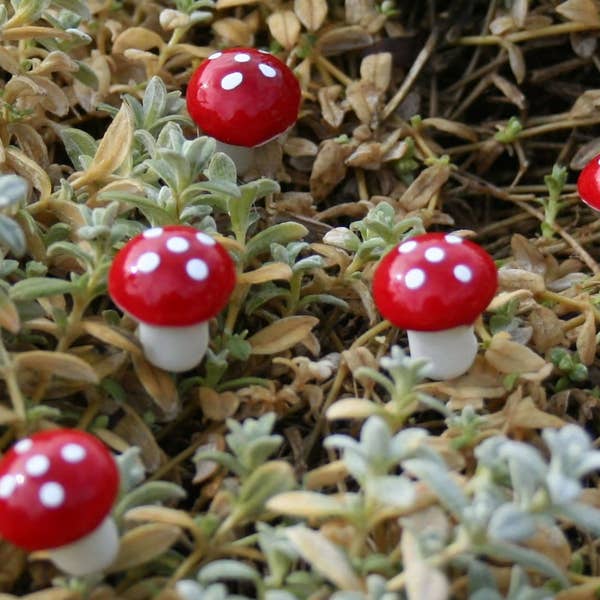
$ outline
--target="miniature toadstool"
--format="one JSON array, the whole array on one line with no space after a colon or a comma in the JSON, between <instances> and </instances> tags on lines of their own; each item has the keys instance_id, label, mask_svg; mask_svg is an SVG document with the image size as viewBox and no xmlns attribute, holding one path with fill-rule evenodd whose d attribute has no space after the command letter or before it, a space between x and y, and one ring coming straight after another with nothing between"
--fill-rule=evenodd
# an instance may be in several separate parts
<instances>
[{"instance_id":1,"label":"miniature toadstool","mask_svg":"<svg viewBox=\"0 0 600 600\"><path fill-rule=\"evenodd\" d=\"M374 300L381 314L396 326L407 330L411 357L430 359L427 376L433 379L451 379L467 371L475 358L477 347L473 324L494 296L497 286L497 269L491 256L479 246L454 234L428 233L403 242L384 257L376 268L373 281Z\"/></svg>"},{"instance_id":2,"label":"miniature toadstool","mask_svg":"<svg viewBox=\"0 0 600 600\"><path fill-rule=\"evenodd\" d=\"M577 189L582 201L595 210L600 211L600 154L589 161L579 175L577 183Z\"/></svg>"},{"instance_id":3,"label":"miniature toadstool","mask_svg":"<svg viewBox=\"0 0 600 600\"><path fill-rule=\"evenodd\" d=\"M238 174L243 175L252 165L254 147L261 146L288 130L297 120L301 97L300 86L293 72L281 61L270 53L252 48L235 48L213 53L199 66L190 79L186 96L189 114L203 132L217 140L217 150L224 152L236 163Z\"/></svg>"},{"instance_id":4,"label":"miniature toadstool","mask_svg":"<svg viewBox=\"0 0 600 600\"><path fill-rule=\"evenodd\" d=\"M12 543L29 551L48 550L50 558L61 570L72 575L82 575L99 572L112 563L117 553L119 544L117 529L110 513L118 492L119 484L119 473L113 456L99 440L86 432L67 429L56 429L40 432L20 440L5 455L0 463L0 535Z\"/></svg>"},{"instance_id":5,"label":"miniature toadstool","mask_svg":"<svg viewBox=\"0 0 600 600\"><path fill-rule=\"evenodd\" d=\"M225 249L210 236L190 226L168 226L151 228L129 241L116 255L109 273L109 292L114 302L123 310L139 322L138 334L146 357L153 364L163 369L177 372L191 369L202 360L208 345L208 321L226 305L235 285L236 275L233 261Z\"/></svg>"}]
</instances>

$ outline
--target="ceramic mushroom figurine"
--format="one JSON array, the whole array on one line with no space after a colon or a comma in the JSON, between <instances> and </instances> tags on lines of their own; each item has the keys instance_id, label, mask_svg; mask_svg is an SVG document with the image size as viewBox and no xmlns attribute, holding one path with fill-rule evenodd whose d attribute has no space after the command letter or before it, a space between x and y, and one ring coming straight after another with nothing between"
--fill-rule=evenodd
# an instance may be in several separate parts
<instances>
[{"instance_id":1,"label":"ceramic mushroom figurine","mask_svg":"<svg viewBox=\"0 0 600 600\"><path fill-rule=\"evenodd\" d=\"M97 438L81 430L57 429L41 432L20 440L6 453L0 462L0 535L8 541L29 551L48 550L51 560L64 572L78 576L101 571L114 561L119 545L117 528L110 515L119 487L119 473L113 456Z\"/></svg>"},{"instance_id":2,"label":"ceramic mushroom figurine","mask_svg":"<svg viewBox=\"0 0 600 600\"><path fill-rule=\"evenodd\" d=\"M432 379L444 380L459 376L469 369L477 353L477 341L474 334L473 323L489 304L497 289L497 270L492 257L479 246L456 235L439 233L429 233L412 238L396 247L382 259L376 269L373 281L374 300L381 314L396 326L407 330L411 357L429 359L430 363L427 375Z\"/></svg>"},{"instance_id":3,"label":"ceramic mushroom figurine","mask_svg":"<svg viewBox=\"0 0 600 600\"><path fill-rule=\"evenodd\" d=\"M177 372L189 370L201 361L207 349L209 338L208 322L226 305L235 285L236 277L235 265L226 250L210 236L190 226L168 226L148 229L128 242L116 255L109 273L109 294L119 307L139 322L138 334L146 357L153 364L163 369Z\"/></svg>"},{"instance_id":4,"label":"ceramic mushroom figurine","mask_svg":"<svg viewBox=\"0 0 600 600\"><path fill-rule=\"evenodd\" d=\"M600 211L600 155L596 155L593 159L589 161L579 175L577 183L577 189L582 201L596 211Z\"/></svg>"},{"instance_id":5,"label":"ceramic mushroom figurine","mask_svg":"<svg viewBox=\"0 0 600 600\"><path fill-rule=\"evenodd\" d=\"M267 52L250 48L235 48L214 53L197 68L190 80L186 94L188 113L204 133L217 139L217 150L226 153L235 162L239 176L245 174L253 164L253 149L266 143L288 130L297 120L301 96L299 83L292 71L276 57Z\"/></svg>"}]
</instances>

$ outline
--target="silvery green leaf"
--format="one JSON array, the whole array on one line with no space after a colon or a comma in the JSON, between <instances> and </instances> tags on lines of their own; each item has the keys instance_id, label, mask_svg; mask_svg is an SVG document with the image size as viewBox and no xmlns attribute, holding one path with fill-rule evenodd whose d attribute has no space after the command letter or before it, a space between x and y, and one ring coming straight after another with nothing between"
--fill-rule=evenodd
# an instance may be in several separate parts
<instances>
[{"instance_id":1,"label":"silvery green leaf","mask_svg":"<svg viewBox=\"0 0 600 600\"><path fill-rule=\"evenodd\" d=\"M80 0L53 0L53 5L59 6L72 12L76 14L80 17L85 20L89 20L91 16L90 10L87 3L83 2Z\"/></svg>"},{"instance_id":2,"label":"silvery green leaf","mask_svg":"<svg viewBox=\"0 0 600 600\"><path fill-rule=\"evenodd\" d=\"M75 61L78 67L77 71L73 73L73 76L79 81L85 85L95 90L99 89L98 88L99 82L96 73L86 64L82 61Z\"/></svg>"},{"instance_id":3,"label":"silvery green leaf","mask_svg":"<svg viewBox=\"0 0 600 600\"><path fill-rule=\"evenodd\" d=\"M411 481L404 477L400 476L382 476L378 477L369 477L365 484L369 494L379 502L396 507L404 507L409 506L414 502L415 496L414 486Z\"/></svg>"},{"instance_id":4,"label":"silvery green leaf","mask_svg":"<svg viewBox=\"0 0 600 600\"><path fill-rule=\"evenodd\" d=\"M189 579L184 579L176 582L175 587L175 591L181 600L204 600L204 588L200 584L193 580Z\"/></svg>"},{"instance_id":5,"label":"silvery green leaf","mask_svg":"<svg viewBox=\"0 0 600 600\"><path fill-rule=\"evenodd\" d=\"M60 136L70 159L76 169L81 170L85 168L82 157L86 156L90 158L94 156L97 148L97 144L94 138L86 132L75 128L62 128L60 131Z\"/></svg>"},{"instance_id":6,"label":"silvery green leaf","mask_svg":"<svg viewBox=\"0 0 600 600\"><path fill-rule=\"evenodd\" d=\"M237 182L237 173L235 164L232 159L222 152L216 152L212 157L206 170L206 176L211 181L219 181L221 180L233 183Z\"/></svg>"},{"instance_id":7,"label":"silvery green leaf","mask_svg":"<svg viewBox=\"0 0 600 600\"><path fill-rule=\"evenodd\" d=\"M332 245L341 248L350 252L356 252L361 244L360 238L349 229L345 227L335 227L326 233L323 238L324 243Z\"/></svg>"},{"instance_id":8,"label":"silvery green leaf","mask_svg":"<svg viewBox=\"0 0 600 600\"><path fill-rule=\"evenodd\" d=\"M156 154L157 150L156 146L156 142L154 138L150 132L144 129L136 129L134 132L134 138L136 142L140 144L147 155L152 156Z\"/></svg>"},{"instance_id":9,"label":"silvery green leaf","mask_svg":"<svg viewBox=\"0 0 600 600\"><path fill-rule=\"evenodd\" d=\"M78 245L71 242L63 241L59 241L50 245L47 250L47 256L51 257L63 255L68 255L73 257L81 263L84 267L93 265L93 258L90 254L86 252Z\"/></svg>"},{"instance_id":10,"label":"silvery green leaf","mask_svg":"<svg viewBox=\"0 0 600 600\"><path fill-rule=\"evenodd\" d=\"M71 281L55 278L34 277L17 282L11 288L9 294L12 300L19 301L34 300L40 297L68 293L76 288L76 284Z\"/></svg>"},{"instance_id":11,"label":"silvery green leaf","mask_svg":"<svg viewBox=\"0 0 600 600\"><path fill-rule=\"evenodd\" d=\"M142 105L144 116L143 127L150 130L156 119L162 115L166 106L166 98L167 92L166 87L161 78L157 76L153 76L148 83L143 98Z\"/></svg>"},{"instance_id":12,"label":"silvery green leaf","mask_svg":"<svg viewBox=\"0 0 600 600\"><path fill-rule=\"evenodd\" d=\"M200 23L204 24L211 21L213 17L213 13L206 11L193 11L190 15L190 24L195 25Z\"/></svg>"},{"instance_id":13,"label":"silvery green leaf","mask_svg":"<svg viewBox=\"0 0 600 600\"><path fill-rule=\"evenodd\" d=\"M423 447L423 442L429 435L425 429L417 428L408 428L400 431L393 436L390 446L390 452L391 456L398 461L414 457L417 452Z\"/></svg>"},{"instance_id":14,"label":"silvery green leaf","mask_svg":"<svg viewBox=\"0 0 600 600\"><path fill-rule=\"evenodd\" d=\"M262 464L280 448L283 440L280 435L269 435L248 442L244 447L241 453L238 455L242 463L247 469L252 470Z\"/></svg>"},{"instance_id":15,"label":"silvery green leaf","mask_svg":"<svg viewBox=\"0 0 600 600\"><path fill-rule=\"evenodd\" d=\"M15 174L7 174L5 175L0 175L0 209L5 209L12 206L16 206L24 202L29 191L29 184L27 180Z\"/></svg>"},{"instance_id":16,"label":"silvery green leaf","mask_svg":"<svg viewBox=\"0 0 600 600\"><path fill-rule=\"evenodd\" d=\"M556 511L556 513L567 518L583 530L591 533L595 536L600 536L600 510L586 504L576 502L572 502L559 507Z\"/></svg>"},{"instance_id":17,"label":"silvery green leaf","mask_svg":"<svg viewBox=\"0 0 600 600\"><path fill-rule=\"evenodd\" d=\"M477 545L472 548L473 553L486 555L493 558L518 564L523 567L537 571L550 577L558 580L562 586L568 586L568 581L561 569L551 560L544 555L536 551L513 544L502 542L494 542L492 543Z\"/></svg>"},{"instance_id":18,"label":"silvery green leaf","mask_svg":"<svg viewBox=\"0 0 600 600\"><path fill-rule=\"evenodd\" d=\"M233 560L221 559L210 563L201 568L196 577L200 583L211 583L220 580L237 580L257 582L261 580L261 576L257 570L245 563Z\"/></svg>"},{"instance_id":19,"label":"silvery green leaf","mask_svg":"<svg viewBox=\"0 0 600 600\"><path fill-rule=\"evenodd\" d=\"M495 578L489 567L481 561L476 559L470 559L468 565L469 598L472 598L473 593L477 591L497 591L497 587Z\"/></svg>"},{"instance_id":20,"label":"silvery green leaf","mask_svg":"<svg viewBox=\"0 0 600 600\"><path fill-rule=\"evenodd\" d=\"M582 487L579 481L555 470L551 470L546 477L546 484L553 504L564 505L574 501L581 495Z\"/></svg>"},{"instance_id":21,"label":"silvery green leaf","mask_svg":"<svg viewBox=\"0 0 600 600\"><path fill-rule=\"evenodd\" d=\"M198 205L194 206L188 206L181 211L180 216L180 221L185 222L199 221L207 216L207 211L209 214L212 210L211 208L205 205Z\"/></svg>"},{"instance_id":22,"label":"silvery green leaf","mask_svg":"<svg viewBox=\"0 0 600 600\"><path fill-rule=\"evenodd\" d=\"M293 273L299 273L299 272L313 269L322 267L324 264L324 259L320 256L314 255L301 259L292 265L292 269Z\"/></svg>"},{"instance_id":23,"label":"silvery green leaf","mask_svg":"<svg viewBox=\"0 0 600 600\"><path fill-rule=\"evenodd\" d=\"M273 244L285 245L292 241L301 239L308 234L308 230L305 226L295 222L285 222L270 226L253 236L249 241L246 247L245 256L250 257L257 256L266 252L270 249Z\"/></svg>"},{"instance_id":24,"label":"silvery green leaf","mask_svg":"<svg viewBox=\"0 0 600 600\"><path fill-rule=\"evenodd\" d=\"M423 459L410 459L402 462L402 466L427 484L427 485L436 495L444 506L460 519L464 510L468 505L468 500L462 490L451 476L447 468L435 462Z\"/></svg>"},{"instance_id":25,"label":"silvery green leaf","mask_svg":"<svg viewBox=\"0 0 600 600\"><path fill-rule=\"evenodd\" d=\"M145 468L140 456L140 448L136 446L131 446L122 453L116 456L116 460L120 475L121 489L121 493L127 493L144 480L145 474Z\"/></svg>"},{"instance_id":26,"label":"silvery green leaf","mask_svg":"<svg viewBox=\"0 0 600 600\"><path fill-rule=\"evenodd\" d=\"M541 455L539 451L527 444L520 442L508 441L499 447L499 453L502 458L514 460L518 464L522 465L523 470L529 471L529 480L533 479L536 481L543 481L547 473L548 467Z\"/></svg>"},{"instance_id":27,"label":"silvery green leaf","mask_svg":"<svg viewBox=\"0 0 600 600\"><path fill-rule=\"evenodd\" d=\"M333 434L326 437L324 441L324 446L327 448L333 448L344 451L348 449L358 450L359 446L358 442L351 437L343 434Z\"/></svg>"},{"instance_id":28,"label":"silvery green leaf","mask_svg":"<svg viewBox=\"0 0 600 600\"><path fill-rule=\"evenodd\" d=\"M22 257L26 250L26 242L25 237L20 225L12 219L0 213L0 244L7 246L16 257Z\"/></svg>"},{"instance_id":29,"label":"silvery green leaf","mask_svg":"<svg viewBox=\"0 0 600 600\"><path fill-rule=\"evenodd\" d=\"M81 45L85 45L89 44L92 40L91 36L85 32L77 28L71 27L66 29L67 33L71 34L72 37L69 44L70 48L73 48Z\"/></svg>"},{"instance_id":30,"label":"silvery green leaf","mask_svg":"<svg viewBox=\"0 0 600 600\"><path fill-rule=\"evenodd\" d=\"M114 518L119 519L128 510L137 506L147 505L183 499L187 494L185 490L178 485L171 482L163 481L149 481L133 489L120 499L114 510Z\"/></svg>"},{"instance_id":31,"label":"silvery green leaf","mask_svg":"<svg viewBox=\"0 0 600 600\"><path fill-rule=\"evenodd\" d=\"M377 416L372 416L367 419L362 427L360 437L360 443L361 449L367 457L370 463L383 474L387 472L389 463L391 437L389 428L386 422L381 418Z\"/></svg>"},{"instance_id":32,"label":"silvery green leaf","mask_svg":"<svg viewBox=\"0 0 600 600\"><path fill-rule=\"evenodd\" d=\"M362 483L363 483L370 472L370 464L366 457L358 450L351 448L346 448L343 453L343 461L348 471L353 478Z\"/></svg>"},{"instance_id":33,"label":"silvery green leaf","mask_svg":"<svg viewBox=\"0 0 600 600\"><path fill-rule=\"evenodd\" d=\"M200 174L207 164L213 154L215 153L216 143L214 139L209 137L204 136L195 139L185 141L182 147L182 150L185 157L193 166L193 170L196 175Z\"/></svg>"},{"instance_id":34,"label":"silvery green leaf","mask_svg":"<svg viewBox=\"0 0 600 600\"><path fill-rule=\"evenodd\" d=\"M600 451L594 450L585 453L578 462L578 463L575 467L573 475L580 478L585 476L591 472L600 469Z\"/></svg>"},{"instance_id":35,"label":"silvery green leaf","mask_svg":"<svg viewBox=\"0 0 600 600\"><path fill-rule=\"evenodd\" d=\"M178 152L180 152L183 144L186 140L180 125L170 120L161 130L157 138L157 145L161 148Z\"/></svg>"},{"instance_id":36,"label":"silvery green leaf","mask_svg":"<svg viewBox=\"0 0 600 600\"><path fill-rule=\"evenodd\" d=\"M335 306L347 311L349 304L344 300L336 296L329 294L308 294L310 295L303 296L298 303L298 309L302 309L311 304L327 304Z\"/></svg>"},{"instance_id":37,"label":"silvery green leaf","mask_svg":"<svg viewBox=\"0 0 600 600\"><path fill-rule=\"evenodd\" d=\"M164 181L167 186L174 190L178 190L180 178L175 166L170 162L163 159L147 159L144 164L157 174L157 176Z\"/></svg>"},{"instance_id":38,"label":"silvery green leaf","mask_svg":"<svg viewBox=\"0 0 600 600\"><path fill-rule=\"evenodd\" d=\"M496 590L488 588L482 588L474 593L469 595L469 600L504 600L501 594Z\"/></svg>"},{"instance_id":39,"label":"silvery green leaf","mask_svg":"<svg viewBox=\"0 0 600 600\"><path fill-rule=\"evenodd\" d=\"M516 505L511 503L506 503L495 510L488 524L488 534L490 538L517 543L531 537L535 532L536 528L534 518L528 513Z\"/></svg>"},{"instance_id":40,"label":"silvery green leaf","mask_svg":"<svg viewBox=\"0 0 600 600\"><path fill-rule=\"evenodd\" d=\"M365 600L365 596L362 592L348 591L337 591L330 596L330 600Z\"/></svg>"},{"instance_id":41,"label":"silvery green leaf","mask_svg":"<svg viewBox=\"0 0 600 600\"><path fill-rule=\"evenodd\" d=\"M274 180L266 178L259 178L259 179L251 181L240 186L242 190L251 190L255 199L261 198L273 193L277 193L281 190L279 184Z\"/></svg>"}]
</instances>

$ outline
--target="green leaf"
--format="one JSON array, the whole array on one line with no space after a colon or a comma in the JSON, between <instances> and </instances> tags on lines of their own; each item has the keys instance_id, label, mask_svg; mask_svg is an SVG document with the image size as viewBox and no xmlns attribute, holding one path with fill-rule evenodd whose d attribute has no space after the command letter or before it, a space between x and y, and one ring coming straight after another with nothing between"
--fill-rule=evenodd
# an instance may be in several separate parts
<instances>
[{"instance_id":1,"label":"green leaf","mask_svg":"<svg viewBox=\"0 0 600 600\"><path fill-rule=\"evenodd\" d=\"M472 554L484 554L490 557L504 561L508 561L519 565L525 568L532 569L558 580L563 587L569 584L567 579L564 574L557 565L544 555L538 552L512 544L506 543L498 542L486 544L477 545L472 548Z\"/></svg>"},{"instance_id":2,"label":"green leaf","mask_svg":"<svg viewBox=\"0 0 600 600\"><path fill-rule=\"evenodd\" d=\"M443 505L454 514L457 518L461 517L464 510L468 505L468 500L464 493L446 469L441 465L432 461L423 459L410 459L402 462L403 467L415 475L424 482L438 497Z\"/></svg>"},{"instance_id":3,"label":"green leaf","mask_svg":"<svg viewBox=\"0 0 600 600\"><path fill-rule=\"evenodd\" d=\"M117 519L121 518L125 512L131 508L150 504L161 503L172 500L179 500L185 498L187 494L184 489L174 483L163 481L154 481L145 483L134 489L121 498L114 510L114 517Z\"/></svg>"},{"instance_id":4,"label":"green leaf","mask_svg":"<svg viewBox=\"0 0 600 600\"><path fill-rule=\"evenodd\" d=\"M6 245L16 257L20 257L26 252L26 242L24 234L19 224L11 218L0 213L0 244Z\"/></svg>"},{"instance_id":5,"label":"green leaf","mask_svg":"<svg viewBox=\"0 0 600 600\"><path fill-rule=\"evenodd\" d=\"M261 198L273 193L277 193L281 190L279 184L274 180L266 178L261 178L241 185L242 193L246 190L252 190L255 199Z\"/></svg>"},{"instance_id":6,"label":"green leaf","mask_svg":"<svg viewBox=\"0 0 600 600\"><path fill-rule=\"evenodd\" d=\"M149 82L144 93L142 105L144 116L143 127L150 130L156 119L162 115L166 106L167 96L167 92L164 82L157 76L153 76Z\"/></svg>"},{"instance_id":7,"label":"green leaf","mask_svg":"<svg viewBox=\"0 0 600 600\"><path fill-rule=\"evenodd\" d=\"M197 575L197 579L202 583L209 583L224 579L225 580L237 580L257 582L261 581L261 576L257 570L246 564L235 560L222 559L213 562L201 568Z\"/></svg>"},{"instance_id":8,"label":"green leaf","mask_svg":"<svg viewBox=\"0 0 600 600\"><path fill-rule=\"evenodd\" d=\"M206 175L210 181L226 181L234 183L237 181L237 174L235 164L227 155L221 152L216 152L212 158L207 169Z\"/></svg>"},{"instance_id":9,"label":"green leaf","mask_svg":"<svg viewBox=\"0 0 600 600\"><path fill-rule=\"evenodd\" d=\"M171 224L173 220L170 214L165 210L159 206L153 201L145 197L125 192L110 191L99 194L99 198L103 200L114 200L128 203L137 208L150 218L147 219L154 225L162 225Z\"/></svg>"},{"instance_id":10,"label":"green leaf","mask_svg":"<svg viewBox=\"0 0 600 600\"><path fill-rule=\"evenodd\" d=\"M250 519L257 517L265 511L265 504L269 499L277 494L288 491L295 487L296 483L293 471L290 465L283 461L272 461L259 466L244 482L240 490L235 509L235 520Z\"/></svg>"},{"instance_id":11,"label":"green leaf","mask_svg":"<svg viewBox=\"0 0 600 600\"><path fill-rule=\"evenodd\" d=\"M75 282L60 279L39 277L33 277L19 282L12 286L9 293L11 299L17 301L23 301L34 300L40 297L69 293L77 287Z\"/></svg>"},{"instance_id":12,"label":"green leaf","mask_svg":"<svg viewBox=\"0 0 600 600\"><path fill-rule=\"evenodd\" d=\"M85 267L93 267L93 257L79 246L71 242L64 241L60 241L54 243L48 247L47 253L48 257L51 257L63 255L67 255L73 257Z\"/></svg>"},{"instance_id":13,"label":"green leaf","mask_svg":"<svg viewBox=\"0 0 600 600\"><path fill-rule=\"evenodd\" d=\"M308 234L308 230L304 225L294 222L286 222L271 226L257 234L247 243L245 255L248 259L266 252L270 249L271 244L277 243L283 245L303 238Z\"/></svg>"},{"instance_id":14,"label":"green leaf","mask_svg":"<svg viewBox=\"0 0 600 600\"><path fill-rule=\"evenodd\" d=\"M85 85L95 90L99 89L98 88L99 82L96 74L88 65L81 61L76 61L78 68L78 70L73 74L75 78Z\"/></svg>"},{"instance_id":15,"label":"green leaf","mask_svg":"<svg viewBox=\"0 0 600 600\"><path fill-rule=\"evenodd\" d=\"M600 536L600 510L597 509L583 503L573 502L561 506L557 508L556 513L564 517L576 524L579 528L596 536Z\"/></svg>"},{"instance_id":16,"label":"green leaf","mask_svg":"<svg viewBox=\"0 0 600 600\"><path fill-rule=\"evenodd\" d=\"M80 0L53 0L52 4L61 7L70 11L78 15L85 20L89 20L91 16L90 10L87 3Z\"/></svg>"},{"instance_id":17,"label":"green leaf","mask_svg":"<svg viewBox=\"0 0 600 600\"><path fill-rule=\"evenodd\" d=\"M96 154L97 144L94 138L86 132L75 128L64 128L60 130L60 136L70 159L77 170L85 170L85 165L81 158L85 156L92 157Z\"/></svg>"},{"instance_id":18,"label":"green leaf","mask_svg":"<svg viewBox=\"0 0 600 600\"><path fill-rule=\"evenodd\" d=\"M21 204L25 199L29 190L29 184L27 180L17 175L11 174L7 174L5 175L0 175L0 209L4 209Z\"/></svg>"}]
</instances>

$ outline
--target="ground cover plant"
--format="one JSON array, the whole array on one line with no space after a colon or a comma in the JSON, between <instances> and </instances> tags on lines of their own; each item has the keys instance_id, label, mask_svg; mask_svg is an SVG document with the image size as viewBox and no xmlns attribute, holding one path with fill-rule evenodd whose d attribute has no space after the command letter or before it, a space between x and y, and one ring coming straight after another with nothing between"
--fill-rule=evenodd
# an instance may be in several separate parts
<instances>
[{"instance_id":1,"label":"ground cover plant","mask_svg":"<svg viewBox=\"0 0 600 600\"><path fill-rule=\"evenodd\" d=\"M104 574L69 578L37 552L31 555L0 541L0 598L51 600L264 598L269 600L320 599L583 599L597 597L600 585L597 536L600 532L600 365L597 358L600 287L600 220L576 195L577 174L600 150L599 3L594 0L459 0L449 3L354 0L177 0L151 1L11 0L0 5L0 390L0 447L3 452L26 435L57 426L84 429L102 441L116 454L123 482L113 513L122 540L118 558ZM211 344L200 367L174 376L145 361L132 319L118 310L107 295L107 274L117 249L145 228L189 224L219 240L235 260L238 282L226 309L210 323ZM499 290L475 328L479 343L477 359L467 374L450 381L427 381L423 363L406 356L406 334L379 317L370 289L378 259L399 243L425 231L450 231L479 243L492 255L499 269ZM216 50L251 46L273 52L295 72L303 91L299 120L286 138L258 148L255 170L238 179L233 162L197 131L185 110L185 87L194 68Z\"/></svg>"}]
</instances>

